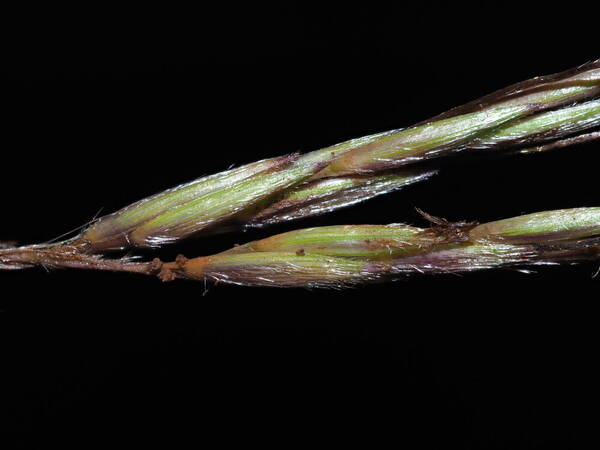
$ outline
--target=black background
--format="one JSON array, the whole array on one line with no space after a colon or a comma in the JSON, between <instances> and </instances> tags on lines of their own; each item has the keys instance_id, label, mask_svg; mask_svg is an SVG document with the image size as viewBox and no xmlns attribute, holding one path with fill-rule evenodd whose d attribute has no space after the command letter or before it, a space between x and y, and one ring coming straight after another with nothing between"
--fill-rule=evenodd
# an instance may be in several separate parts
<instances>
[{"instance_id":1,"label":"black background","mask_svg":"<svg viewBox=\"0 0 600 450\"><path fill-rule=\"evenodd\" d=\"M0 273L0 344L3 427L18 447L55 443L81 445L156 442L158 433L171 443L191 431L191 443L230 445L233 441L264 446L366 444L375 448L386 442L411 448L572 448L598 417L586 410L597 403L597 280L591 278L598 264L584 264L573 267L545 268L531 274L500 271L458 276L416 277L406 281L343 291L280 290L219 286L208 289L194 282L165 283L133 275L34 270ZM262 158L324 147L347 139L412 124L507 85L537 75L561 71L599 57L582 7L570 17L562 11L529 12L490 2L461 7L428 3L418 6L359 8L240 8L232 3L208 10L56 10L4 15L2 70L1 239L29 243L47 241L94 218L176 184ZM310 225L405 222L425 226L414 207L448 218L487 221L534 211L596 205L597 145L586 145L528 157L461 156L444 161L444 172L430 181L329 216L257 232L190 241L158 252L161 257L205 255L279 231Z\"/></svg>"}]
</instances>

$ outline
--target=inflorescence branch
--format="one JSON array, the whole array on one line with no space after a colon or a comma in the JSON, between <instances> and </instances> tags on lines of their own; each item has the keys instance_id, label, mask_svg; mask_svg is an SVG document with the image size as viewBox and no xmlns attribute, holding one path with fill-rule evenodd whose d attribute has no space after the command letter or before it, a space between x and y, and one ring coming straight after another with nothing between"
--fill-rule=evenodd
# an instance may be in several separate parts
<instances>
[{"instance_id":1,"label":"inflorescence branch","mask_svg":"<svg viewBox=\"0 0 600 450\"><path fill-rule=\"evenodd\" d=\"M160 247L189 237L252 227L261 227L322 214L367 200L429 178L440 170L442 158L459 153L489 152L534 153L600 139L600 59L567 71L518 83L405 129L394 130L352 140L305 154L293 154L264 160L199 179L154 195L94 221L76 237L60 243L17 247L15 243L0 243L0 269L7 270L33 267L94 269L156 275L166 282L175 278L207 279L240 285L333 287L394 279L410 273L443 273L593 259L598 257L600 218L598 207L545 212L483 224L451 222L422 213L433 225L427 229L398 225L352 225L298 230L242 245L215 255L163 263L156 259L150 262L105 257L110 251Z\"/></svg>"}]
</instances>

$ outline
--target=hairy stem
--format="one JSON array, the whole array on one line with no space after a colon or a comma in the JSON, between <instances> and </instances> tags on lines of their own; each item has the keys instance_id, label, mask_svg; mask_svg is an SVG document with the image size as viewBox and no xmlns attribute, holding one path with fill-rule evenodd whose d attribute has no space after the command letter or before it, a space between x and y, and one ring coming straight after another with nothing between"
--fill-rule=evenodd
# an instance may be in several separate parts
<instances>
[{"instance_id":1,"label":"hairy stem","mask_svg":"<svg viewBox=\"0 0 600 450\"><path fill-rule=\"evenodd\" d=\"M58 268L67 268L148 274L157 273L160 269L160 262L156 260L151 262L132 262L127 259L105 259L99 256L82 253L82 249L76 246L64 245L59 244L54 246L32 246L11 248L0 250L0 270L15 270L35 267Z\"/></svg>"}]
</instances>

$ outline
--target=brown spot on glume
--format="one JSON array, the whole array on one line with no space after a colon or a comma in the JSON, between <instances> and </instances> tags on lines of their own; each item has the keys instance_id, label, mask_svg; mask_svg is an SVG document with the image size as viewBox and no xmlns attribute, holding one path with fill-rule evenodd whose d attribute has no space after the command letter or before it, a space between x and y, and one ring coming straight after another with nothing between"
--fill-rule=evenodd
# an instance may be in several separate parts
<instances>
[{"instance_id":1,"label":"brown spot on glume","mask_svg":"<svg viewBox=\"0 0 600 450\"><path fill-rule=\"evenodd\" d=\"M463 221L455 222L451 222L443 218L436 217L424 212L417 208L417 211L428 221L433 225L430 228L419 234L423 235L432 236L440 240L441 243L455 243L464 242L470 239L470 231L480 223L476 222L469 222Z\"/></svg>"},{"instance_id":2,"label":"brown spot on glume","mask_svg":"<svg viewBox=\"0 0 600 450\"><path fill-rule=\"evenodd\" d=\"M188 260L184 255L180 254L176 256L175 262L179 267L183 267Z\"/></svg>"},{"instance_id":3,"label":"brown spot on glume","mask_svg":"<svg viewBox=\"0 0 600 450\"><path fill-rule=\"evenodd\" d=\"M283 199L276 204L276 205L278 209L288 208L292 206L294 206L295 202L291 200L287 199Z\"/></svg>"},{"instance_id":4,"label":"brown spot on glume","mask_svg":"<svg viewBox=\"0 0 600 450\"><path fill-rule=\"evenodd\" d=\"M331 152L331 156L334 157L335 156L335 152Z\"/></svg>"},{"instance_id":5,"label":"brown spot on glume","mask_svg":"<svg viewBox=\"0 0 600 450\"><path fill-rule=\"evenodd\" d=\"M273 165L267 170L268 174L274 172L290 164L294 161L299 158L300 154L299 152L295 152L290 154L275 158L273 161Z\"/></svg>"},{"instance_id":6,"label":"brown spot on glume","mask_svg":"<svg viewBox=\"0 0 600 450\"><path fill-rule=\"evenodd\" d=\"M163 264L161 260L158 258L154 258L151 262L150 266L150 270L152 273L159 272L161 269Z\"/></svg>"},{"instance_id":7,"label":"brown spot on glume","mask_svg":"<svg viewBox=\"0 0 600 450\"><path fill-rule=\"evenodd\" d=\"M368 244L370 244L371 240L370 242L370 239L365 239L365 243Z\"/></svg>"},{"instance_id":8,"label":"brown spot on glume","mask_svg":"<svg viewBox=\"0 0 600 450\"><path fill-rule=\"evenodd\" d=\"M299 256L304 256L305 254L305 253L304 249L300 249L296 251L296 255Z\"/></svg>"},{"instance_id":9,"label":"brown spot on glume","mask_svg":"<svg viewBox=\"0 0 600 450\"><path fill-rule=\"evenodd\" d=\"M169 269L163 268L157 275L158 278L163 282L168 282L172 281L176 279L176 275L173 271Z\"/></svg>"}]
</instances>

